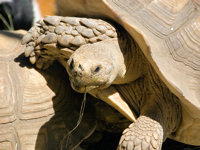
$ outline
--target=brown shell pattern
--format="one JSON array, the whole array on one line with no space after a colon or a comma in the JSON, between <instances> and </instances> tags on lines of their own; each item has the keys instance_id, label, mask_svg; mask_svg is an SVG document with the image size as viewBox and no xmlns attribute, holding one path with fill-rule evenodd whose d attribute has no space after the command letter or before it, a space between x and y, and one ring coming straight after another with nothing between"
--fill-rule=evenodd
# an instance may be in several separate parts
<instances>
[{"instance_id":1,"label":"brown shell pattern","mask_svg":"<svg viewBox=\"0 0 200 150\"><path fill-rule=\"evenodd\" d=\"M200 130L199 124L200 120L200 80L200 0L124 0L113 0L111 1L106 1L109 9L116 13L110 16L122 24L131 34L136 40L142 49L144 53L160 76L170 89L173 92L179 97L183 106L183 122L176 134L176 137L171 137L177 140L186 143L198 145L200 140L198 133ZM188 125L190 121L191 125Z\"/></svg>"},{"instance_id":2,"label":"brown shell pattern","mask_svg":"<svg viewBox=\"0 0 200 150\"><path fill-rule=\"evenodd\" d=\"M62 9L61 15L80 16L84 15L91 16L98 16L110 18L120 24L129 32L139 45L143 52L154 68L160 77L166 84L172 92L178 96L183 107L183 121L179 129L176 134L176 137L171 137L179 141L190 144L199 145L200 141L199 133L200 129L199 123L200 121L200 78L200 0L101 0L93 2L92 0L86 0L82 1L78 0L74 0L73 4L68 0L59 0L59 5ZM62 4L69 4L67 8L63 9ZM74 11L72 8L78 6L78 10Z\"/></svg>"},{"instance_id":3,"label":"brown shell pattern","mask_svg":"<svg viewBox=\"0 0 200 150\"><path fill-rule=\"evenodd\" d=\"M50 147L53 149L57 149L61 146L60 142L68 131L74 126L78 118L79 111L79 107L75 106L74 100L83 99L81 98L73 92L67 79L67 75L65 70L58 66L54 66L45 71L37 71L22 54L24 53L24 49L21 43L21 39L24 32L6 32L0 31L0 83L0 149L5 150L14 150L18 149L23 150L44 150ZM87 118L82 120L88 123L85 124L89 130L82 132L79 136L78 142L91 131L92 126L87 126L90 121ZM67 119L63 119L67 117Z\"/></svg>"}]
</instances>

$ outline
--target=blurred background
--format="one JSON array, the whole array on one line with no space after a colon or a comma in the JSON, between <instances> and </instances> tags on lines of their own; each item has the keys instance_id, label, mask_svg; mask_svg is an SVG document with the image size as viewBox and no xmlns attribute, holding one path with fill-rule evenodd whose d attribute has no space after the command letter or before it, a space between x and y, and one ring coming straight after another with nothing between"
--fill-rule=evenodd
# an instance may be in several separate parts
<instances>
[{"instance_id":1,"label":"blurred background","mask_svg":"<svg viewBox=\"0 0 200 150\"><path fill-rule=\"evenodd\" d=\"M55 15L56 13L55 0L0 0L0 30L9 30L26 29L26 30L30 29L31 26L35 24L37 20L44 17L46 15Z\"/></svg>"}]
</instances>

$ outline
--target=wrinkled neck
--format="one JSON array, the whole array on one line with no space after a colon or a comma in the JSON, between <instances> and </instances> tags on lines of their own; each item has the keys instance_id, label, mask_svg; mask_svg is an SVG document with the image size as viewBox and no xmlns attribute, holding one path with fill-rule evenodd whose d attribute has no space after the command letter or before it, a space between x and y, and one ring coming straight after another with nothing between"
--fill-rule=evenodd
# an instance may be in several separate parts
<instances>
[{"instance_id":1,"label":"wrinkled neck","mask_svg":"<svg viewBox=\"0 0 200 150\"><path fill-rule=\"evenodd\" d=\"M130 35L125 31L120 31L118 38L118 42L123 56L125 68L125 73L122 78L119 75L113 83L116 84L121 84L128 83L134 81L145 74L146 67L147 62L139 46L138 45Z\"/></svg>"}]
</instances>

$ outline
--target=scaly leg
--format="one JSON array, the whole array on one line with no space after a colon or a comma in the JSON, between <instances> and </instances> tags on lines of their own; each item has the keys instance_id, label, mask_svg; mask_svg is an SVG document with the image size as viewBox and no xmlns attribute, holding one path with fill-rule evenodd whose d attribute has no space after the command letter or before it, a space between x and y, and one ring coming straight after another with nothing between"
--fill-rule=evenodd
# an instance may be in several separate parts
<instances>
[{"instance_id":1,"label":"scaly leg","mask_svg":"<svg viewBox=\"0 0 200 150\"><path fill-rule=\"evenodd\" d=\"M141 113L139 118L126 129L124 131L119 143L118 150L161 150L162 144L162 142L166 139L168 135L176 131L176 130L180 123L181 119L181 107L178 103L178 99L174 96L171 93L171 100L167 101L163 100L162 101L160 97L152 96L147 100L146 100L145 104L141 110Z\"/></svg>"}]
</instances>

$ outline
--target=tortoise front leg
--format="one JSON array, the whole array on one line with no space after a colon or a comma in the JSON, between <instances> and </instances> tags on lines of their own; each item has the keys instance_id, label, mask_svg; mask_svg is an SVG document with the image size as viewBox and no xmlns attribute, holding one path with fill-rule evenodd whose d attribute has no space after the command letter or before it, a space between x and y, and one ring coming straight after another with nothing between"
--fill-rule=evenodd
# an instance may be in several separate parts
<instances>
[{"instance_id":1,"label":"tortoise front leg","mask_svg":"<svg viewBox=\"0 0 200 150\"><path fill-rule=\"evenodd\" d=\"M55 60L62 59L68 59L72 55L75 50L84 45L88 44L92 44L101 41L118 37L114 27L110 24L104 21L99 19L84 18L72 17L52 16L48 16L38 21L36 26L33 26L23 38L21 43L24 45L25 53L24 53L26 57L29 57L29 59L32 64L36 64L36 67L40 69L45 69L49 67Z\"/></svg>"},{"instance_id":2,"label":"tortoise front leg","mask_svg":"<svg viewBox=\"0 0 200 150\"><path fill-rule=\"evenodd\" d=\"M118 150L160 150L161 148L162 143L163 139L163 128L160 124L160 123L154 120L149 117L145 116L140 116L135 123L133 123L126 129L124 131L119 143L119 147Z\"/></svg>"},{"instance_id":3,"label":"tortoise front leg","mask_svg":"<svg viewBox=\"0 0 200 150\"><path fill-rule=\"evenodd\" d=\"M179 125L181 120L181 107L179 103L177 98L171 94L171 99L166 100L165 98L162 99L158 96L151 96L144 102L144 106L141 109L141 113L139 118L126 129L124 131L119 143L118 150L161 150L162 144L163 141L167 138L169 134L175 132Z\"/></svg>"}]
</instances>

